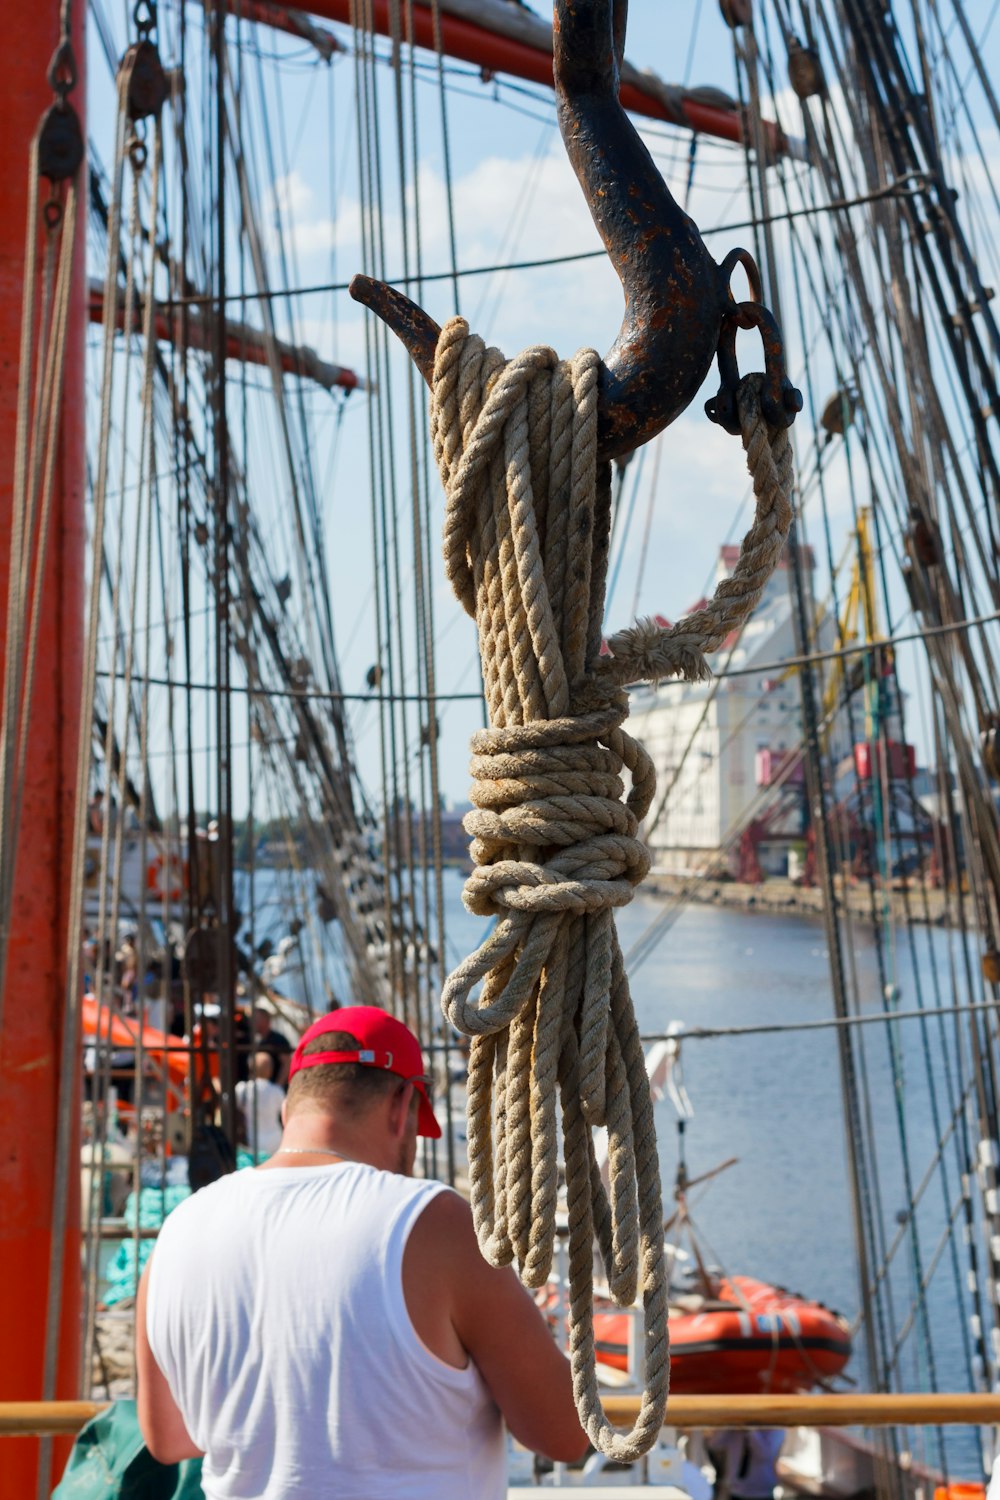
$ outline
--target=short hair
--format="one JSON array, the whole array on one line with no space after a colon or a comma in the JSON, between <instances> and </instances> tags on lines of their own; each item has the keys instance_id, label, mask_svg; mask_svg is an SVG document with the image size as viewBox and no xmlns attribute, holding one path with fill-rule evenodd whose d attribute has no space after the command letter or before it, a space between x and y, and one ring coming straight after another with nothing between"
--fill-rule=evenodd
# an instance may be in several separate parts
<instances>
[{"instance_id":1,"label":"short hair","mask_svg":"<svg viewBox=\"0 0 1000 1500\"><path fill-rule=\"evenodd\" d=\"M400 1076L388 1070L359 1063L318 1064L300 1069L290 1080L287 1093L287 1111L290 1116L302 1103L315 1102L348 1113L364 1113L380 1098L399 1089L403 1082ZM304 1049L303 1056L328 1051L361 1051L362 1043L349 1032L337 1030L323 1033L311 1039Z\"/></svg>"}]
</instances>

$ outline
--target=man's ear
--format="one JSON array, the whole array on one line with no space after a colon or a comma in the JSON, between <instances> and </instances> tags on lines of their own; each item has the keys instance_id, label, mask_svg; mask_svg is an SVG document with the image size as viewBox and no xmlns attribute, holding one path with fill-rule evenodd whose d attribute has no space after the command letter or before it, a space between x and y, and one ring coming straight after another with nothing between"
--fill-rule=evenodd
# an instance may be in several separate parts
<instances>
[{"instance_id":1,"label":"man's ear","mask_svg":"<svg viewBox=\"0 0 1000 1500\"><path fill-rule=\"evenodd\" d=\"M405 1082L402 1087L391 1095L391 1101L389 1118L393 1136L401 1139L405 1131L412 1101L415 1093L415 1088L412 1082Z\"/></svg>"}]
</instances>

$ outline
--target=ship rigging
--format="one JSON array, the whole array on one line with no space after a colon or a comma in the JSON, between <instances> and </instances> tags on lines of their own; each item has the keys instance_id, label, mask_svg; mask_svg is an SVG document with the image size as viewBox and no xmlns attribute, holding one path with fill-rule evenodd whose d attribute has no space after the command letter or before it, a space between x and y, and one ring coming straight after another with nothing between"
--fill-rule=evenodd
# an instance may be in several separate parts
<instances>
[{"instance_id":1,"label":"ship rigging","mask_svg":"<svg viewBox=\"0 0 1000 1500\"><path fill-rule=\"evenodd\" d=\"M3 145L11 193L3 285L39 287L22 336L20 298L4 294L3 344L22 381L4 397L10 551L4 649L0 946L3 1035L0 1105L14 1160L4 1202L22 1204L1 1241L5 1282L20 1289L10 1331L26 1357L2 1382L9 1396L89 1393L98 1338L101 1173L80 1214L74 1191L82 1004L94 999L92 1161L104 1156L128 933L139 978L128 1024L177 1015L187 1071L137 1042L133 1110L148 1134L128 1169L137 1198L181 1135L215 1117L215 1092L199 1093L211 1007L219 1003L218 1121L237 1142L238 1002L265 1001L295 1020L344 997L389 1004L433 1041L445 1080L462 1067L436 1001L459 954L442 869L441 812L482 705L473 646L437 585L440 521L423 384L380 324L345 299L350 271L395 284L441 320L461 308L508 346L560 335L600 342L583 313L607 271L549 143L555 126L548 19L511 0L319 4L307 19L276 4L140 4L126 16L92 0L86 48L82 4L14 22L26 101ZM997 189L992 167L1000 117L990 75L994 17L956 0L731 3L690 13L690 58L727 58L725 90L626 69L622 94L670 187L716 247L747 235L806 403L796 428L797 516L783 571L790 642L765 675L798 697L796 735L772 782L729 832L750 865L765 821L800 841L823 906L856 1256L859 1377L872 1392L1000 1389L1000 1141L995 1012L1000 971L998 448ZM694 565L670 544L674 496L736 530L749 514L729 439L692 416L615 468L606 636L644 612L680 613ZM970 1471L969 1450L944 1430L883 1430L875 1476L880 1495L903 1495L910 1451L947 1477ZM28 177L29 143L46 108L83 117L88 163ZM689 733L664 766L644 837L709 771ZM689 871L625 958L648 959L710 875ZM715 653L704 702L721 701L740 680L750 625ZM424 1169L454 1179L461 1171L460 1105ZM662 20L632 0L643 55L665 73ZM919 747L934 808L915 832L914 770L899 745ZM38 1454L23 1442L0 1486L30 1493ZM861 922L874 939L874 993L855 962ZM872 1078L888 1078L889 1127L872 1114ZM700 537L685 521L685 537L708 569L718 535ZM816 609L805 560L812 554L828 609ZM657 690L665 714L682 690L667 680ZM88 1280L78 1306L79 1220ZM837 554L852 536L846 594Z\"/></svg>"}]
</instances>

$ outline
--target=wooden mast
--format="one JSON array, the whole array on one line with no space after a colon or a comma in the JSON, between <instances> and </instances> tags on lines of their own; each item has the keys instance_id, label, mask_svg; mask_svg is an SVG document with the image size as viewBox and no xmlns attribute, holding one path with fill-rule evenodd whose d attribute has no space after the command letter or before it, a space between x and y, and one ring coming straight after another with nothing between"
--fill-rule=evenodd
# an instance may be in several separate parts
<instances>
[{"instance_id":1,"label":"wooden mast","mask_svg":"<svg viewBox=\"0 0 1000 1500\"><path fill-rule=\"evenodd\" d=\"M0 1282L5 1291L0 1400L43 1394L43 1386L59 1099L59 1065L66 991L67 935L82 663L84 560L84 342L87 313L84 256L87 194L81 190L65 353L64 393L31 710L26 779L15 868L0 1050ZM4 189L4 211L0 219L0 656L4 661L11 530L20 337L31 141L54 96L46 75L60 36L59 1L7 6L5 85L0 113L0 176ZM72 1152L65 1166L68 1194L55 1396L77 1396L80 1335L79 1099L61 1101L73 1114ZM21 1436L6 1444L0 1468L0 1500L23 1500L38 1493L39 1439ZM72 39L79 76L71 100L83 124L84 3L72 4ZM54 1455L53 1474L58 1475L69 1444L62 1438ZM40 228L34 272L40 269L44 228ZM4 847L0 857L8 862L14 851Z\"/></svg>"}]
</instances>

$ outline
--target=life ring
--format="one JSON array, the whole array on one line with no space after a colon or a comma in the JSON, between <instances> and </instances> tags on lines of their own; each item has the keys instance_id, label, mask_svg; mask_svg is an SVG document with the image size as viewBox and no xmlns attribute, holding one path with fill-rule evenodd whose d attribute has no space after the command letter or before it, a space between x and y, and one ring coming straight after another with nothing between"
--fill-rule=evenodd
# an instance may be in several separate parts
<instances>
[{"instance_id":1,"label":"life ring","mask_svg":"<svg viewBox=\"0 0 1000 1500\"><path fill-rule=\"evenodd\" d=\"M154 858L147 867L146 876L146 887L148 892L159 900L165 899L170 902L175 902L181 899L187 887L188 875L187 863L176 853L165 855L161 853Z\"/></svg>"}]
</instances>

